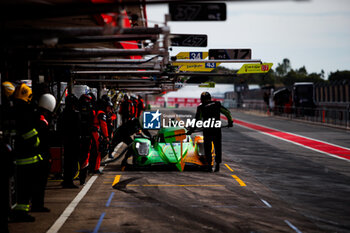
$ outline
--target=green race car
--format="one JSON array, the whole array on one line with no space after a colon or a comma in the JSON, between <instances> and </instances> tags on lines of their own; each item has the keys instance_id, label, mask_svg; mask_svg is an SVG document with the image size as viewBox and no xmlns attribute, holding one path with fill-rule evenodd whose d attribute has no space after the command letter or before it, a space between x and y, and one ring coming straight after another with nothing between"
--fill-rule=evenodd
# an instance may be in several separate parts
<instances>
[{"instance_id":1,"label":"green race car","mask_svg":"<svg viewBox=\"0 0 350 233\"><path fill-rule=\"evenodd\" d=\"M148 167L156 165L174 165L180 171L184 171L185 166L194 165L201 167L208 165L205 160L203 138L202 136L196 136L193 142L190 135L186 135L187 130L185 128L161 128L158 132L152 139L144 138L135 138L133 142L130 146L122 163L122 169L125 168L127 159L132 156L133 167ZM212 155L214 158L215 154L214 149L212 149Z\"/></svg>"}]
</instances>

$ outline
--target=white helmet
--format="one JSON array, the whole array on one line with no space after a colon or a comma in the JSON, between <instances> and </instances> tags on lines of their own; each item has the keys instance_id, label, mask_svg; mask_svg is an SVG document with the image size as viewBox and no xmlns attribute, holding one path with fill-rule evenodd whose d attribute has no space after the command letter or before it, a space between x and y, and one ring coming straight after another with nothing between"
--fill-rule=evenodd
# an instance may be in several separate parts
<instances>
[{"instance_id":1,"label":"white helmet","mask_svg":"<svg viewBox=\"0 0 350 233\"><path fill-rule=\"evenodd\" d=\"M51 94L44 94L40 97L39 101L38 106L47 110L51 112L53 112L54 109L56 104L56 100L54 96Z\"/></svg>"}]
</instances>

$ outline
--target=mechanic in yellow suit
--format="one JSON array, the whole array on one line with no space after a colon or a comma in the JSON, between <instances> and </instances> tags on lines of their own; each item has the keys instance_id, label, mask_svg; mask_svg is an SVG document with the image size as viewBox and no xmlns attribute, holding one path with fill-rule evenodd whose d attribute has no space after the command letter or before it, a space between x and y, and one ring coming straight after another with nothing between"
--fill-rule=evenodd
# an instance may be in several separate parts
<instances>
[{"instance_id":1,"label":"mechanic in yellow suit","mask_svg":"<svg viewBox=\"0 0 350 233\"><path fill-rule=\"evenodd\" d=\"M32 192L35 176L35 172L38 168L40 162L42 158L38 151L40 143L37 130L35 128L35 117L34 108L31 103L32 97L32 89L23 83L18 85L14 94L14 102L16 126L16 133L14 153L16 157L15 160L17 167L17 203L14 209L13 221L18 222L34 222L36 218L28 214L30 207L30 201L32 197Z\"/></svg>"}]
</instances>

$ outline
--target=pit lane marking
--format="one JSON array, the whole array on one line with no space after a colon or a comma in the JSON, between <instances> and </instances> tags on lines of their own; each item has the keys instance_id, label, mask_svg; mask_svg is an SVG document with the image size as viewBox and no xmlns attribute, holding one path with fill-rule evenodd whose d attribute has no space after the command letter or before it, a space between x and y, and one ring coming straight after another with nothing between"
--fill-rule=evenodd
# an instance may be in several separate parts
<instances>
[{"instance_id":1,"label":"pit lane marking","mask_svg":"<svg viewBox=\"0 0 350 233\"><path fill-rule=\"evenodd\" d=\"M226 185L212 184L128 184L125 186L130 187L222 187ZM121 177L121 175L118 175L114 176L114 180L113 182L109 182L107 181L102 183L108 184L112 184L112 186L113 186L117 185L120 181Z\"/></svg>"},{"instance_id":2,"label":"pit lane marking","mask_svg":"<svg viewBox=\"0 0 350 233\"><path fill-rule=\"evenodd\" d=\"M260 199L268 208L272 208L272 207L268 202L263 199L260 198Z\"/></svg>"},{"instance_id":3,"label":"pit lane marking","mask_svg":"<svg viewBox=\"0 0 350 233\"><path fill-rule=\"evenodd\" d=\"M103 212L100 217L97 223L97 224L94 229L92 233L97 233L99 230L101 225L106 213L104 212Z\"/></svg>"},{"instance_id":4,"label":"pit lane marking","mask_svg":"<svg viewBox=\"0 0 350 233\"><path fill-rule=\"evenodd\" d=\"M76 207L79 203L84 197L91 187L92 185L98 177L99 176L95 175L91 177L86 184L78 194L71 202L47 232L48 233L55 233L59 231L66 221L70 216Z\"/></svg>"},{"instance_id":5,"label":"pit lane marking","mask_svg":"<svg viewBox=\"0 0 350 233\"><path fill-rule=\"evenodd\" d=\"M246 186L246 185L239 177L235 175L231 175L240 185L241 186Z\"/></svg>"},{"instance_id":6,"label":"pit lane marking","mask_svg":"<svg viewBox=\"0 0 350 233\"><path fill-rule=\"evenodd\" d=\"M126 187L223 187L226 185L212 184L127 184ZM113 183L115 182L104 182L102 183L109 184L113 184L112 186L116 185ZM118 184L118 183L119 182L115 183Z\"/></svg>"},{"instance_id":7,"label":"pit lane marking","mask_svg":"<svg viewBox=\"0 0 350 233\"><path fill-rule=\"evenodd\" d=\"M112 186L117 185L115 184L119 183L121 176L122 175L116 175L113 182L112 181Z\"/></svg>"},{"instance_id":8,"label":"pit lane marking","mask_svg":"<svg viewBox=\"0 0 350 233\"><path fill-rule=\"evenodd\" d=\"M106 214L106 212L103 212L100 216L100 217L92 233L97 233L99 230L103 220ZM112 192L109 197L107 201L105 206L108 207L109 207L113 198L115 194L115 192Z\"/></svg>"},{"instance_id":9,"label":"pit lane marking","mask_svg":"<svg viewBox=\"0 0 350 233\"><path fill-rule=\"evenodd\" d=\"M246 186L246 185L239 177L235 175L231 175L240 185L241 186ZM228 168L226 169L231 170L229 171L234 172L234 170L227 164L224 165Z\"/></svg>"},{"instance_id":10,"label":"pit lane marking","mask_svg":"<svg viewBox=\"0 0 350 233\"><path fill-rule=\"evenodd\" d=\"M145 184L141 186L146 187L222 187L226 185L211 184L207 185L193 184ZM126 186L130 186L132 185L128 185Z\"/></svg>"},{"instance_id":11,"label":"pit lane marking","mask_svg":"<svg viewBox=\"0 0 350 233\"><path fill-rule=\"evenodd\" d=\"M235 172L234 171L231 167L228 166L230 165L226 164L225 165L231 172Z\"/></svg>"},{"instance_id":12,"label":"pit lane marking","mask_svg":"<svg viewBox=\"0 0 350 233\"><path fill-rule=\"evenodd\" d=\"M302 233L300 230L287 220L284 220L285 223L296 232L298 233Z\"/></svg>"},{"instance_id":13,"label":"pit lane marking","mask_svg":"<svg viewBox=\"0 0 350 233\"><path fill-rule=\"evenodd\" d=\"M115 194L115 192L112 192L109 197L107 201L105 206L108 207L109 207L112 200Z\"/></svg>"}]
</instances>

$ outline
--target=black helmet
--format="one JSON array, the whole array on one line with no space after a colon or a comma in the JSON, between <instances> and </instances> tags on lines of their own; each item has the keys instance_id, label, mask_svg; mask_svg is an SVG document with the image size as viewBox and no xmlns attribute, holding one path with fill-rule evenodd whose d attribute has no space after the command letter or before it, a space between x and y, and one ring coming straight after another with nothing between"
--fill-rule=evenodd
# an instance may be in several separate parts
<instances>
[{"instance_id":1,"label":"black helmet","mask_svg":"<svg viewBox=\"0 0 350 233\"><path fill-rule=\"evenodd\" d=\"M86 95L89 95L92 99L92 103L95 103L96 101L96 96L91 92L90 92Z\"/></svg>"},{"instance_id":2,"label":"black helmet","mask_svg":"<svg viewBox=\"0 0 350 233\"><path fill-rule=\"evenodd\" d=\"M92 108L92 98L91 96L87 94L83 94L79 99L79 104L81 109L85 109Z\"/></svg>"},{"instance_id":3,"label":"black helmet","mask_svg":"<svg viewBox=\"0 0 350 233\"><path fill-rule=\"evenodd\" d=\"M79 103L78 98L73 94L69 94L67 97L66 95L65 102L66 107L71 109L73 108L77 108Z\"/></svg>"},{"instance_id":4,"label":"black helmet","mask_svg":"<svg viewBox=\"0 0 350 233\"><path fill-rule=\"evenodd\" d=\"M200 98L202 103L206 102L211 101L211 96L209 92L202 92Z\"/></svg>"},{"instance_id":5,"label":"black helmet","mask_svg":"<svg viewBox=\"0 0 350 233\"><path fill-rule=\"evenodd\" d=\"M106 111L106 110L108 106L113 107L113 104L110 99L107 95L103 95L100 100L99 98L96 103L97 107L97 109L101 110Z\"/></svg>"},{"instance_id":6,"label":"black helmet","mask_svg":"<svg viewBox=\"0 0 350 233\"><path fill-rule=\"evenodd\" d=\"M99 110L105 111L107 106L107 102L103 99L98 99L96 102L96 108Z\"/></svg>"},{"instance_id":7,"label":"black helmet","mask_svg":"<svg viewBox=\"0 0 350 233\"><path fill-rule=\"evenodd\" d=\"M87 94L84 94L80 96L79 101L81 103L91 103L92 101L92 97L91 96Z\"/></svg>"},{"instance_id":8,"label":"black helmet","mask_svg":"<svg viewBox=\"0 0 350 233\"><path fill-rule=\"evenodd\" d=\"M111 101L109 96L105 94L106 95L102 95L101 98L103 100L107 102Z\"/></svg>"}]
</instances>

